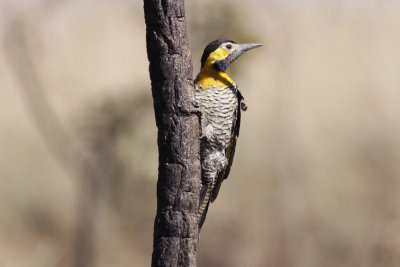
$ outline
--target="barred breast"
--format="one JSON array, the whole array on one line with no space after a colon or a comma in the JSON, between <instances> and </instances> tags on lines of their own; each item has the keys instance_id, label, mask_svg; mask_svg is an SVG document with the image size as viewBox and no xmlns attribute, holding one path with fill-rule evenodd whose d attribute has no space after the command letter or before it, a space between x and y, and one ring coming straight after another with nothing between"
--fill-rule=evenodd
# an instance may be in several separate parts
<instances>
[{"instance_id":1,"label":"barred breast","mask_svg":"<svg viewBox=\"0 0 400 267\"><path fill-rule=\"evenodd\" d=\"M218 149L223 150L227 147L231 137L232 125L235 113L238 106L238 101L235 90L236 90L233 86L222 88L214 87L204 90L196 85L195 92L195 96L201 110L205 119L205 125L201 126L207 130L207 134L208 144L210 149Z\"/></svg>"}]
</instances>

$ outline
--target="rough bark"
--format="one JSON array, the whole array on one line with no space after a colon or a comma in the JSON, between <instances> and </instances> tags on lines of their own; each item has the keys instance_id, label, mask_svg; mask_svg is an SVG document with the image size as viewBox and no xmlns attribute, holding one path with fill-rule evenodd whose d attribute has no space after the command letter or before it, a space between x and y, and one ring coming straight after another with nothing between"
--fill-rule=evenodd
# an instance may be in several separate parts
<instances>
[{"instance_id":1,"label":"rough bark","mask_svg":"<svg viewBox=\"0 0 400 267\"><path fill-rule=\"evenodd\" d=\"M199 120L193 109L193 99L192 63L188 43L183 0L172 1L168 0L144 0L144 7L146 26L147 51L150 64L149 68L152 85L156 123L158 130L159 164L159 174L157 188L157 211L154 228L154 240L152 260L152 266L196 266L196 258L198 238L198 225L197 214L199 198L200 181L199 130Z\"/></svg>"}]
</instances>

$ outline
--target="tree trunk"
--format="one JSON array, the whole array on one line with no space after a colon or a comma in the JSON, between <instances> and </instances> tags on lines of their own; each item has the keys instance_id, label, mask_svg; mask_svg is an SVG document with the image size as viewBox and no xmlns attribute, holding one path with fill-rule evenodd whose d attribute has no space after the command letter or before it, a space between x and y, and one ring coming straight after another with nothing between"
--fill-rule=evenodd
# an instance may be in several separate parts
<instances>
[{"instance_id":1,"label":"tree trunk","mask_svg":"<svg viewBox=\"0 0 400 267\"><path fill-rule=\"evenodd\" d=\"M146 26L147 51L150 64L150 74L154 104L156 123L158 129L159 173L157 188L157 211L154 228L154 240L152 260L152 266L196 266L196 258L198 239L198 222L197 215L201 175L200 160L199 120L193 109L194 98L193 93L192 68L191 56L189 51L183 0L172 1L160 0L144 0L144 7Z\"/></svg>"}]
</instances>

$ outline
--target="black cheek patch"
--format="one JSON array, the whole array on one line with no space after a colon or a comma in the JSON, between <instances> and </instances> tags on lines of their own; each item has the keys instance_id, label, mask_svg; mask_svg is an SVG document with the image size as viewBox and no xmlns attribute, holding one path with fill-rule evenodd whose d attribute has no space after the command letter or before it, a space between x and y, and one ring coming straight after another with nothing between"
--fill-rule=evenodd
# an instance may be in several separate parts
<instances>
[{"instance_id":1,"label":"black cheek patch","mask_svg":"<svg viewBox=\"0 0 400 267\"><path fill-rule=\"evenodd\" d=\"M223 60L216 61L213 65L216 70L222 72L226 72L227 66L228 68L229 62L228 64L225 60L227 59L223 59Z\"/></svg>"}]
</instances>

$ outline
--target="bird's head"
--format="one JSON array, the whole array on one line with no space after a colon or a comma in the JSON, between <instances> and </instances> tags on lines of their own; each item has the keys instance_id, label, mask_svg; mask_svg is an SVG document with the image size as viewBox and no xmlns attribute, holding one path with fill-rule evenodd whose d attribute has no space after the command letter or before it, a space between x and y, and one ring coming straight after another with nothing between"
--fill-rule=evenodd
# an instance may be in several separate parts
<instances>
[{"instance_id":1,"label":"bird's head","mask_svg":"<svg viewBox=\"0 0 400 267\"><path fill-rule=\"evenodd\" d=\"M249 43L239 44L234 41L225 39L219 39L209 43L206 47L203 53L201 60L201 68L209 68L211 67L220 72L226 72L227 67L238 58L245 52L251 49L256 48L261 46L261 44Z\"/></svg>"}]
</instances>

